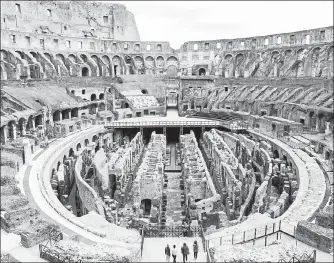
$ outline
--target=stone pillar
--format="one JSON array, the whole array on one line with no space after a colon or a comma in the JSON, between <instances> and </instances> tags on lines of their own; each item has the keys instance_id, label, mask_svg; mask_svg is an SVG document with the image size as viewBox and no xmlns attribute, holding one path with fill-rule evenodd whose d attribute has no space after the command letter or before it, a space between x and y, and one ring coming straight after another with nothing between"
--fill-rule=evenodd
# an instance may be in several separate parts
<instances>
[{"instance_id":1,"label":"stone pillar","mask_svg":"<svg viewBox=\"0 0 334 263\"><path fill-rule=\"evenodd\" d=\"M140 128L140 132L143 136L143 128Z\"/></svg>"},{"instance_id":2,"label":"stone pillar","mask_svg":"<svg viewBox=\"0 0 334 263\"><path fill-rule=\"evenodd\" d=\"M31 118L31 126L34 131L35 129L35 118L33 118L35 117Z\"/></svg>"},{"instance_id":3,"label":"stone pillar","mask_svg":"<svg viewBox=\"0 0 334 263\"><path fill-rule=\"evenodd\" d=\"M184 133L183 128L185 127L181 126L180 129L180 135L183 135L183 131Z\"/></svg>"},{"instance_id":4,"label":"stone pillar","mask_svg":"<svg viewBox=\"0 0 334 263\"><path fill-rule=\"evenodd\" d=\"M103 133L99 133L99 143L100 149L103 145Z\"/></svg>"},{"instance_id":5,"label":"stone pillar","mask_svg":"<svg viewBox=\"0 0 334 263\"><path fill-rule=\"evenodd\" d=\"M14 123L12 123L12 127L13 139L14 141L17 137L16 130L16 124Z\"/></svg>"},{"instance_id":6,"label":"stone pillar","mask_svg":"<svg viewBox=\"0 0 334 263\"><path fill-rule=\"evenodd\" d=\"M26 121L24 121L20 124L22 125L21 130L21 136L27 135L26 134Z\"/></svg>"},{"instance_id":7,"label":"stone pillar","mask_svg":"<svg viewBox=\"0 0 334 263\"><path fill-rule=\"evenodd\" d=\"M31 163L32 158L31 147L29 139L23 139L24 155L25 159L25 163L23 164L28 165Z\"/></svg>"},{"instance_id":8,"label":"stone pillar","mask_svg":"<svg viewBox=\"0 0 334 263\"><path fill-rule=\"evenodd\" d=\"M67 110L69 111L68 114L70 120L72 118L71 114L71 110Z\"/></svg>"},{"instance_id":9,"label":"stone pillar","mask_svg":"<svg viewBox=\"0 0 334 263\"><path fill-rule=\"evenodd\" d=\"M205 131L205 127L203 125L201 128L201 138L203 141L203 136Z\"/></svg>"},{"instance_id":10,"label":"stone pillar","mask_svg":"<svg viewBox=\"0 0 334 263\"><path fill-rule=\"evenodd\" d=\"M1 142L2 144L6 144L8 135L8 126L6 125L7 126L3 126L1 129Z\"/></svg>"}]
</instances>

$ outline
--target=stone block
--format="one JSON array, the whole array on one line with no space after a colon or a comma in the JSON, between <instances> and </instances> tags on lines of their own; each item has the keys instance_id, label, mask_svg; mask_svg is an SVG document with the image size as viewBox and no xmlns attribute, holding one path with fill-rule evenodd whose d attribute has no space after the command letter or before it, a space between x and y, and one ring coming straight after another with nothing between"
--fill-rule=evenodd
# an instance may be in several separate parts
<instances>
[{"instance_id":1,"label":"stone block","mask_svg":"<svg viewBox=\"0 0 334 263\"><path fill-rule=\"evenodd\" d=\"M58 241L63 239L62 234L60 234L58 237L58 233L61 233L59 225L52 224L44 220L38 220L27 229L26 230L21 232L21 242L24 247L28 248L41 243L49 238L50 232L52 230L54 230L52 236L57 237Z\"/></svg>"},{"instance_id":2,"label":"stone block","mask_svg":"<svg viewBox=\"0 0 334 263\"><path fill-rule=\"evenodd\" d=\"M330 205L323 210L316 214L316 224L325 228L333 229L334 228L333 215L333 205Z\"/></svg>"},{"instance_id":3,"label":"stone block","mask_svg":"<svg viewBox=\"0 0 334 263\"><path fill-rule=\"evenodd\" d=\"M4 211L8 211L17 210L26 206L29 202L27 198L22 194L17 194L19 195L11 195L1 198L1 210Z\"/></svg>"},{"instance_id":4,"label":"stone block","mask_svg":"<svg viewBox=\"0 0 334 263\"><path fill-rule=\"evenodd\" d=\"M31 220L35 220L39 215L39 211L35 209L28 207L24 207L24 208L16 210L9 211L5 213L4 217L1 217L1 225L5 230L9 232L13 232L16 228L20 226L21 224L29 222Z\"/></svg>"},{"instance_id":5,"label":"stone block","mask_svg":"<svg viewBox=\"0 0 334 263\"><path fill-rule=\"evenodd\" d=\"M315 247L321 250L329 253L333 252L333 229L325 228L316 224L311 223L304 221L300 221L297 226L296 231L296 239L305 243L313 247Z\"/></svg>"}]
</instances>

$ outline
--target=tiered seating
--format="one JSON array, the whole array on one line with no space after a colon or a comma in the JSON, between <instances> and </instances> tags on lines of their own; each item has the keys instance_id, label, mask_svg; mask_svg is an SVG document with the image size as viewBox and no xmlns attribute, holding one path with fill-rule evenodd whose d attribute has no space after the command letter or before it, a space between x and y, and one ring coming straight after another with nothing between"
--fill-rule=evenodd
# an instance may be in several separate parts
<instances>
[{"instance_id":1,"label":"tiered seating","mask_svg":"<svg viewBox=\"0 0 334 263\"><path fill-rule=\"evenodd\" d=\"M132 104L134 108L141 108L158 107L159 105L159 104L157 100L154 96L127 96L127 98L131 104Z\"/></svg>"},{"instance_id":2,"label":"tiered seating","mask_svg":"<svg viewBox=\"0 0 334 263\"><path fill-rule=\"evenodd\" d=\"M203 112L197 112L192 115L188 115L187 117L197 118L201 118L214 119L225 121L236 121L241 120L239 116L236 114L232 113L232 112L227 115L222 113L214 112L207 112L209 113Z\"/></svg>"}]
</instances>

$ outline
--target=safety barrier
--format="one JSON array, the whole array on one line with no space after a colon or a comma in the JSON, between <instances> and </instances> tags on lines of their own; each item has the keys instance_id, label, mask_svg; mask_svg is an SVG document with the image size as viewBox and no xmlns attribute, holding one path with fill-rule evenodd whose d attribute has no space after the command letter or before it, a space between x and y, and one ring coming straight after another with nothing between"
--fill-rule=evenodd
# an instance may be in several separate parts
<instances>
[{"instance_id":1,"label":"safety barrier","mask_svg":"<svg viewBox=\"0 0 334 263\"><path fill-rule=\"evenodd\" d=\"M219 241L219 245L222 247L223 241L233 244L232 245L245 243L252 241L255 245L255 241L261 238L264 238L264 245L267 246L267 240L268 236L277 233L283 233L295 238L296 227L284 222L280 220L271 224L268 224L247 230L242 232L238 232L231 235L226 236L222 236L214 238L206 239L204 246L207 251L210 246L210 241L213 242L214 240ZM278 240L278 235L277 238Z\"/></svg>"}]
</instances>

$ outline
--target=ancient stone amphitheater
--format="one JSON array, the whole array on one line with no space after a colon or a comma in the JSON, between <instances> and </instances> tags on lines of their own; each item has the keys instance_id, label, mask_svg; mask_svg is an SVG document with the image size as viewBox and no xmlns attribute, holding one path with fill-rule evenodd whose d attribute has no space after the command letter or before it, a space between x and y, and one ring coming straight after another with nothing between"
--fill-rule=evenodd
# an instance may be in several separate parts
<instances>
[{"instance_id":1,"label":"ancient stone amphitheater","mask_svg":"<svg viewBox=\"0 0 334 263\"><path fill-rule=\"evenodd\" d=\"M180 247L185 241L190 248L189 261L193 261L193 241L199 244L198 262L264 261L269 262L332 262L333 251L333 26L260 37L185 42L179 49L172 49L168 42L145 42L140 40L134 16L124 5L78 1L1 1L1 262L54 262L154 262L165 261L164 247L176 245L180 262Z\"/></svg>"}]
</instances>

